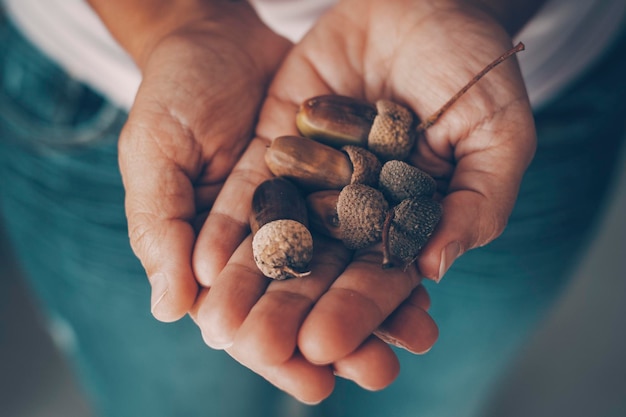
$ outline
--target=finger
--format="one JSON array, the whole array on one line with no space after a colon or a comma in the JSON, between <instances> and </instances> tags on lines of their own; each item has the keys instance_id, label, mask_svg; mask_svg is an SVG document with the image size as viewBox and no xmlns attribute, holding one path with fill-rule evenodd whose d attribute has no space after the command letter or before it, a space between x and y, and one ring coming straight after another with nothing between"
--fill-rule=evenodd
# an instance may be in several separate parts
<instances>
[{"instance_id":1,"label":"finger","mask_svg":"<svg viewBox=\"0 0 626 417\"><path fill-rule=\"evenodd\" d=\"M480 173L474 173L466 176L476 178L473 182L469 178L466 186L459 188L459 184L451 183L449 194L442 199L442 216L433 234L421 252L417 260L419 269L422 275L439 282L456 259L468 250L488 244L496 238L503 232L513 208L519 188L522 172L506 178L484 173L484 178L478 179ZM467 173L457 168L454 179Z\"/></svg>"},{"instance_id":2,"label":"finger","mask_svg":"<svg viewBox=\"0 0 626 417\"><path fill-rule=\"evenodd\" d=\"M174 321L184 316L192 304L197 293L197 286L190 262L195 236L191 223L195 215L194 193L190 178L196 175L198 170L197 158L192 156L192 149L186 149L181 138L181 150L176 154L179 160L171 159L163 148L154 132L147 132L142 128L133 126L132 121L125 127L120 138L119 160L126 194L125 204L131 245L146 271L152 288L151 309L154 316L161 321ZM164 132L157 130L157 135Z\"/></svg>"},{"instance_id":3,"label":"finger","mask_svg":"<svg viewBox=\"0 0 626 417\"><path fill-rule=\"evenodd\" d=\"M400 366L398 358L391 348L385 343L374 336L370 336L366 341L353 352L346 357L338 360L333 365L336 375L354 382L363 388L368 390L375 391L383 389L392 383L398 375L400 371Z\"/></svg>"},{"instance_id":4,"label":"finger","mask_svg":"<svg viewBox=\"0 0 626 417\"><path fill-rule=\"evenodd\" d=\"M237 331L249 313L251 309L264 292L270 281L256 267L253 260L251 238L249 237L237 249L204 298L197 303L196 321L200 328L205 341L210 347L217 349L223 349L231 346Z\"/></svg>"},{"instance_id":5,"label":"finger","mask_svg":"<svg viewBox=\"0 0 626 417\"><path fill-rule=\"evenodd\" d=\"M426 311L430 309L431 305L431 301L429 293L423 285L419 285L411 294L405 303L409 303Z\"/></svg>"},{"instance_id":6,"label":"finger","mask_svg":"<svg viewBox=\"0 0 626 417\"><path fill-rule=\"evenodd\" d=\"M264 294L258 300L254 306L250 306L249 313L237 331L232 350L249 362L283 363L295 353L298 332L302 323L314 304L324 293L349 262L351 254L339 242L317 237L314 242L315 249L310 267L312 273L305 277L271 282ZM216 309L213 314L219 314Z\"/></svg>"},{"instance_id":7,"label":"finger","mask_svg":"<svg viewBox=\"0 0 626 417\"><path fill-rule=\"evenodd\" d=\"M225 350L235 359L245 366L258 374L280 389L291 395L300 401L307 404L317 404L329 396L334 389L335 379L331 366L324 366L314 365L309 362L300 354L296 353L284 363L276 365L268 365L263 363L253 362L247 362L244 358L240 358L237 353L231 353L230 349Z\"/></svg>"},{"instance_id":8,"label":"finger","mask_svg":"<svg viewBox=\"0 0 626 417\"><path fill-rule=\"evenodd\" d=\"M313 363L331 363L354 351L385 319L394 310L402 303L419 283L420 279L414 268L403 269L397 268L381 269L382 257L377 247L356 255L353 261L318 301L303 323L298 338L298 346L305 357Z\"/></svg>"},{"instance_id":9,"label":"finger","mask_svg":"<svg viewBox=\"0 0 626 417\"><path fill-rule=\"evenodd\" d=\"M251 208L252 195L257 186L264 180L271 176L264 162L264 156L267 145L263 140L256 138L250 144L246 151L229 176L217 198L198 236L193 256L193 266L198 282L205 286L211 286L218 275L236 249L249 233L249 219Z\"/></svg>"},{"instance_id":10,"label":"finger","mask_svg":"<svg viewBox=\"0 0 626 417\"><path fill-rule=\"evenodd\" d=\"M404 349L412 353L421 354L428 352L432 347L438 338L439 332L438 327L433 319L420 304L424 305L419 291L414 291L414 293L397 308L379 327L375 333L378 337L390 344Z\"/></svg>"}]
</instances>

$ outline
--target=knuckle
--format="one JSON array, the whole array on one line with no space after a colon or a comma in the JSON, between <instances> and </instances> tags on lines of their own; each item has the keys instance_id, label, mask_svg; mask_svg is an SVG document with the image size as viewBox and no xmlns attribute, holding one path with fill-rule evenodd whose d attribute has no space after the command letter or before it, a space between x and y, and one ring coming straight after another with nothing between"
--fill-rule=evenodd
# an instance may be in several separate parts
<instances>
[{"instance_id":1,"label":"knuckle","mask_svg":"<svg viewBox=\"0 0 626 417\"><path fill-rule=\"evenodd\" d=\"M128 217L128 233L131 247L142 262L146 261L150 254L154 252L158 237L153 226L155 220L153 215L145 213L137 213Z\"/></svg>"},{"instance_id":2,"label":"knuckle","mask_svg":"<svg viewBox=\"0 0 626 417\"><path fill-rule=\"evenodd\" d=\"M478 234L476 244L477 247L484 246L491 242L501 235L505 229L508 222L508 215L495 211L491 211L489 215L485 215L481 216L481 220L479 223Z\"/></svg>"}]
</instances>

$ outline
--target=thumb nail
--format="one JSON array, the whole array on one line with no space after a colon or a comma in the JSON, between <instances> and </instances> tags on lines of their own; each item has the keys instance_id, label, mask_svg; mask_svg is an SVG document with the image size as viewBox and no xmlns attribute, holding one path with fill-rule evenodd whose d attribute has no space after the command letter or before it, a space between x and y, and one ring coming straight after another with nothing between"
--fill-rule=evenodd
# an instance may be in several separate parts
<instances>
[{"instance_id":1,"label":"thumb nail","mask_svg":"<svg viewBox=\"0 0 626 417\"><path fill-rule=\"evenodd\" d=\"M461 252L461 247L459 241L454 241L456 242L449 243L442 251L439 272L438 279L437 277L436 282L440 282L444 275L449 269L454 261L460 256Z\"/></svg>"},{"instance_id":2,"label":"thumb nail","mask_svg":"<svg viewBox=\"0 0 626 417\"><path fill-rule=\"evenodd\" d=\"M154 315L155 310L159 304L164 298L167 293L169 288L167 278L164 274L159 272L149 277L149 281L152 288L151 301L151 311Z\"/></svg>"}]
</instances>

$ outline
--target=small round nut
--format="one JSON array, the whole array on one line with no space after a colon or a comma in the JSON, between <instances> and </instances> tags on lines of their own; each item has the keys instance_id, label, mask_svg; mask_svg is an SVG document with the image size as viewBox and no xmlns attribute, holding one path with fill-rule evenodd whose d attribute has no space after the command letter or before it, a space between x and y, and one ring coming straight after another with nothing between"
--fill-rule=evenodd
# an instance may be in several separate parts
<instances>
[{"instance_id":1,"label":"small round nut","mask_svg":"<svg viewBox=\"0 0 626 417\"><path fill-rule=\"evenodd\" d=\"M407 159L414 144L415 136L412 128L414 119L412 113L404 107L398 104L388 100L381 99L376 102L377 114L372 125L368 138L368 149L383 160L389 160L393 159L402 160Z\"/></svg>"},{"instance_id":2,"label":"small round nut","mask_svg":"<svg viewBox=\"0 0 626 417\"><path fill-rule=\"evenodd\" d=\"M313 241L311 233L302 223L292 220L276 220L263 225L254 235L252 244L254 259L258 267L265 276L278 280L305 276L309 274L308 266L312 258L313 250Z\"/></svg>"},{"instance_id":3,"label":"small round nut","mask_svg":"<svg viewBox=\"0 0 626 417\"><path fill-rule=\"evenodd\" d=\"M381 240L383 227L387 211L389 207L387 202L381 192L371 187L361 184L352 184L343 188L338 198L337 207L337 211L341 232L342 240L345 246L350 249L361 249L369 246Z\"/></svg>"},{"instance_id":4,"label":"small round nut","mask_svg":"<svg viewBox=\"0 0 626 417\"><path fill-rule=\"evenodd\" d=\"M425 172L414 166L405 162L396 160L392 160L385 163L382 167L379 179L379 188L383 193L389 202L394 205L408 198L423 196L433 197L437 186L435 180Z\"/></svg>"}]
</instances>

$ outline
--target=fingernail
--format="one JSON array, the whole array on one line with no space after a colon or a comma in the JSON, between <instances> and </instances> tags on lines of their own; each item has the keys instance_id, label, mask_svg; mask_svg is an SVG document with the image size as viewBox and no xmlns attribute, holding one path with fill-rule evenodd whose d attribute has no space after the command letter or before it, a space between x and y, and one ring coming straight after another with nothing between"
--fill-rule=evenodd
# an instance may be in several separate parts
<instances>
[{"instance_id":1,"label":"fingernail","mask_svg":"<svg viewBox=\"0 0 626 417\"><path fill-rule=\"evenodd\" d=\"M393 337L387 332L380 329L379 329L375 331L376 336L377 336L384 342L390 345L407 350L408 350L404 344L403 344L397 339Z\"/></svg>"},{"instance_id":2,"label":"fingernail","mask_svg":"<svg viewBox=\"0 0 626 417\"><path fill-rule=\"evenodd\" d=\"M149 277L149 281L152 288L151 299L151 311L154 315L155 310L161 301L163 300L169 289L168 284L167 277L162 273L157 273Z\"/></svg>"},{"instance_id":3,"label":"fingernail","mask_svg":"<svg viewBox=\"0 0 626 417\"><path fill-rule=\"evenodd\" d=\"M447 245L442 251L439 272L436 282L439 283L445 274L449 269L455 260L460 256L461 252L461 247L459 242L455 241Z\"/></svg>"}]
</instances>

